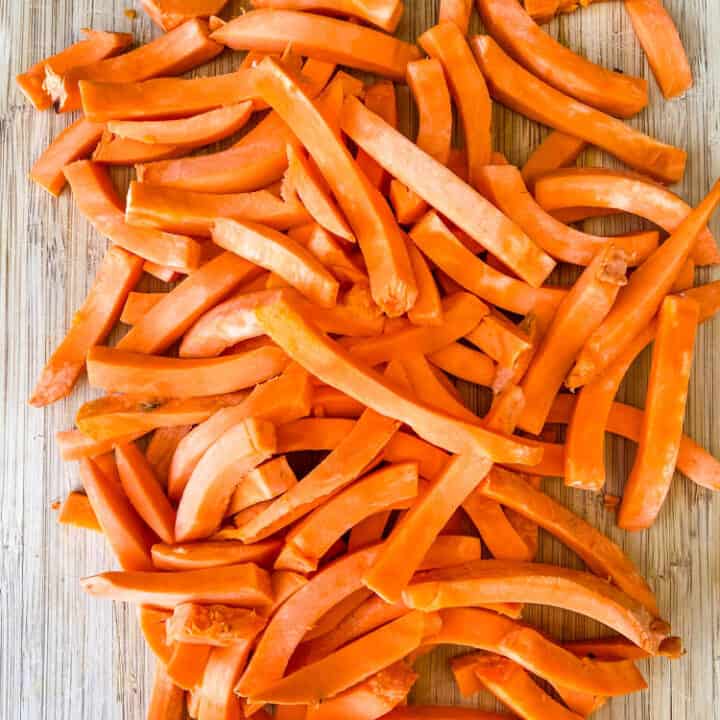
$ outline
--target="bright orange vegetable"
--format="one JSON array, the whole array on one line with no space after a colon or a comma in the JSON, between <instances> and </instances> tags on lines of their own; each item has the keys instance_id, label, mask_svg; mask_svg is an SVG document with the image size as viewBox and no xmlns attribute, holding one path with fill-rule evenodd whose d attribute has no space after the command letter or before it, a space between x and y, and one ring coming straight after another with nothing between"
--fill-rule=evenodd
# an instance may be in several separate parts
<instances>
[{"instance_id":1,"label":"bright orange vegetable","mask_svg":"<svg viewBox=\"0 0 720 720\"><path fill-rule=\"evenodd\" d=\"M417 612L410 613L354 641L327 657L305 666L275 683L256 691L249 702L277 702L283 704L316 704L334 696L394 663L399 661L419 646L428 627L432 627L433 616Z\"/></svg>"},{"instance_id":2,"label":"bright orange vegetable","mask_svg":"<svg viewBox=\"0 0 720 720\"><path fill-rule=\"evenodd\" d=\"M122 442L132 442L146 433L143 431L125 436L121 438L114 437L108 440L98 441L94 440L78 430L56 432L56 440L60 450L61 458L66 461L79 460L86 458L96 458L113 450L116 445Z\"/></svg>"},{"instance_id":3,"label":"bright orange vegetable","mask_svg":"<svg viewBox=\"0 0 720 720\"><path fill-rule=\"evenodd\" d=\"M222 51L223 46L210 39L207 24L202 21L194 19L143 46L125 54L78 67L66 67L63 62L57 69L51 59L45 66L45 80L44 87L52 99L58 112L65 112L80 109L81 101L79 86L81 81L103 82L120 84L141 81L160 75L179 75L212 59Z\"/></svg>"},{"instance_id":4,"label":"bright orange vegetable","mask_svg":"<svg viewBox=\"0 0 720 720\"><path fill-rule=\"evenodd\" d=\"M489 602L522 602L555 606L591 617L607 625L655 655L661 642L669 633L669 626L651 613L645 607L605 581L587 573L536 563L509 562L493 560L480 560L462 566L421 573L403 593L403 599L408 606L429 611L452 607L461 607Z\"/></svg>"},{"instance_id":5,"label":"bright orange vegetable","mask_svg":"<svg viewBox=\"0 0 720 720\"><path fill-rule=\"evenodd\" d=\"M244 475L272 456L276 447L274 426L267 421L249 418L232 427L220 436L201 458L191 475L180 499L175 527L175 534L179 542L205 538L217 530L228 509L233 493Z\"/></svg>"},{"instance_id":6,"label":"bright orange vegetable","mask_svg":"<svg viewBox=\"0 0 720 720\"><path fill-rule=\"evenodd\" d=\"M459 343L454 343L429 355L428 358L431 363L451 375L482 386L492 387L496 373L496 367L492 360L484 354Z\"/></svg>"},{"instance_id":7,"label":"bright orange vegetable","mask_svg":"<svg viewBox=\"0 0 720 720\"><path fill-rule=\"evenodd\" d=\"M202 248L200 244L191 238L180 235L174 235L151 229L131 227L125 223L123 202L117 195L106 169L96 163L88 161L78 161L64 167L64 173L70 185L79 210L92 224L96 230L117 245L145 259L185 271L196 268L200 265Z\"/></svg>"},{"instance_id":8,"label":"bright orange vegetable","mask_svg":"<svg viewBox=\"0 0 720 720\"><path fill-rule=\"evenodd\" d=\"M109 392L133 393L153 397L196 397L233 392L262 382L279 374L287 365L287 357L279 348L270 346L233 355L207 359L184 359L149 355L112 348L94 346L87 355L88 378L92 386L102 388Z\"/></svg>"},{"instance_id":9,"label":"bright orange vegetable","mask_svg":"<svg viewBox=\"0 0 720 720\"><path fill-rule=\"evenodd\" d=\"M306 720L373 720L390 716L385 714L404 701L412 686L418 677L405 662L398 662L384 669L362 682L320 704L308 706ZM303 706L276 706L280 708L295 708Z\"/></svg>"},{"instance_id":10,"label":"bright orange vegetable","mask_svg":"<svg viewBox=\"0 0 720 720\"><path fill-rule=\"evenodd\" d=\"M47 147L33 165L30 172L31 178L54 196L59 196L66 183L66 179L63 170L64 166L86 157L91 154L103 135L103 126L89 121L83 117L74 122L53 139L52 143Z\"/></svg>"},{"instance_id":11,"label":"bright orange vegetable","mask_svg":"<svg viewBox=\"0 0 720 720\"><path fill-rule=\"evenodd\" d=\"M311 627L331 608L346 597L362 587L361 578L376 556L377 548L369 548L344 557L328 566L315 575L306 585L298 590L274 615L260 639L252 658L236 689L241 696L250 697L282 678L292 655L300 643L307 629Z\"/></svg>"},{"instance_id":12,"label":"bright orange vegetable","mask_svg":"<svg viewBox=\"0 0 720 720\"><path fill-rule=\"evenodd\" d=\"M135 325L168 293L162 292L140 292L134 291L129 293L122 310L120 318L120 322L130 325Z\"/></svg>"},{"instance_id":13,"label":"bright orange vegetable","mask_svg":"<svg viewBox=\"0 0 720 720\"><path fill-rule=\"evenodd\" d=\"M202 605L194 603L183 603L175 607L171 616L167 621L167 636L169 641L192 644L206 644L217 647L223 647L253 640L264 627L267 622L254 610L242 608L235 608L222 605Z\"/></svg>"},{"instance_id":14,"label":"bright orange vegetable","mask_svg":"<svg viewBox=\"0 0 720 720\"><path fill-rule=\"evenodd\" d=\"M637 660L649 657L648 653L621 636L616 635L597 639L575 641L563 644L566 649L581 657L592 657L607 660ZM682 645L678 637L669 637L661 643L660 654L671 659L676 659L683 656Z\"/></svg>"},{"instance_id":15,"label":"bright orange vegetable","mask_svg":"<svg viewBox=\"0 0 720 720\"><path fill-rule=\"evenodd\" d=\"M670 233L674 233L692 208L675 194L663 186L637 174L602 168L571 168L550 173L538 180L535 192L538 203L545 209L554 212L562 212L574 205L583 205L590 212L595 211L601 214L622 211L634 214L649 220ZM707 226L698 235L692 254L693 259L700 265L720 263L720 252ZM564 222L575 221L566 218Z\"/></svg>"},{"instance_id":16,"label":"bright orange vegetable","mask_svg":"<svg viewBox=\"0 0 720 720\"><path fill-rule=\"evenodd\" d=\"M166 669L161 664L157 664L148 708L146 716L147 720L182 720L185 716L185 691L173 682Z\"/></svg>"},{"instance_id":17,"label":"bright orange vegetable","mask_svg":"<svg viewBox=\"0 0 720 720\"><path fill-rule=\"evenodd\" d=\"M679 96L693 86L692 72L688 58L677 29L670 15L659 0L624 0L624 5L632 23L636 35L644 51L654 75L665 97L669 99Z\"/></svg>"},{"instance_id":18,"label":"bright orange vegetable","mask_svg":"<svg viewBox=\"0 0 720 720\"><path fill-rule=\"evenodd\" d=\"M92 155L93 162L108 165L131 165L138 163L155 161L187 155L192 148L166 144L148 144L136 140L120 138L105 130Z\"/></svg>"},{"instance_id":19,"label":"bright orange vegetable","mask_svg":"<svg viewBox=\"0 0 720 720\"><path fill-rule=\"evenodd\" d=\"M326 12L340 16L351 16L365 21L391 33L395 32L405 9L402 0L252 0L252 7L257 8L269 8L276 9Z\"/></svg>"},{"instance_id":20,"label":"bright orange vegetable","mask_svg":"<svg viewBox=\"0 0 720 720\"><path fill-rule=\"evenodd\" d=\"M640 264L658 247L658 232L642 232L611 238L591 235L566 226L545 212L534 200L525 186L520 172L513 165L483 167L478 176L478 189L525 232L540 247L550 255L560 260L581 265L588 265L602 246L611 241L616 247L625 253L628 265L634 266Z\"/></svg>"},{"instance_id":21,"label":"bright orange vegetable","mask_svg":"<svg viewBox=\"0 0 720 720\"><path fill-rule=\"evenodd\" d=\"M592 108L564 94L533 75L513 60L488 36L477 36L471 40L476 57L490 88L491 95L501 103L539 122L582 139L611 153L627 164L660 180L668 182L676 182L683 177L687 155L683 150L664 144L629 127L621 121Z\"/></svg>"},{"instance_id":22,"label":"bright orange vegetable","mask_svg":"<svg viewBox=\"0 0 720 720\"><path fill-rule=\"evenodd\" d=\"M386 715L384 720L509 720L509 716L492 712L484 711L474 708L454 706L424 706L410 705L405 707L399 707Z\"/></svg>"},{"instance_id":23,"label":"bright orange vegetable","mask_svg":"<svg viewBox=\"0 0 720 720\"><path fill-rule=\"evenodd\" d=\"M473 5L472 0L441 0L439 9L438 18L439 23L448 22L452 22L456 25L463 35L467 35Z\"/></svg>"},{"instance_id":24,"label":"bright orange vegetable","mask_svg":"<svg viewBox=\"0 0 720 720\"><path fill-rule=\"evenodd\" d=\"M203 678L200 694L200 703L198 718L204 720L223 720L242 717L243 712L240 699L233 692L234 686L246 666L253 644L249 640L224 648L213 648L210 654ZM258 715L257 720L269 720L269 716L262 712Z\"/></svg>"},{"instance_id":25,"label":"bright orange vegetable","mask_svg":"<svg viewBox=\"0 0 720 720\"><path fill-rule=\"evenodd\" d=\"M198 318L243 282L260 274L260 269L231 253L226 252L205 264L170 292L137 324L122 338L116 347L129 351L147 353L159 353L164 351L185 333Z\"/></svg>"},{"instance_id":26,"label":"bright orange vegetable","mask_svg":"<svg viewBox=\"0 0 720 720\"><path fill-rule=\"evenodd\" d=\"M494 469L481 481L476 492L482 496L489 498L515 511L540 525L577 553L594 573L603 578L610 578L620 589L646 607L654 614L658 613L657 603L653 593L632 562L618 546L586 522L546 494L526 482L521 476L499 468Z\"/></svg>"},{"instance_id":27,"label":"bright orange vegetable","mask_svg":"<svg viewBox=\"0 0 720 720\"><path fill-rule=\"evenodd\" d=\"M70 492L63 502L58 515L58 523L80 527L98 532L103 532L101 527L90 503L87 495L79 492Z\"/></svg>"},{"instance_id":28,"label":"bright orange vegetable","mask_svg":"<svg viewBox=\"0 0 720 720\"><path fill-rule=\"evenodd\" d=\"M173 645L167 642L166 623L167 619L171 616L171 612L167 610L163 610L140 605L137 610L138 620L142 634L148 646L158 662L157 666L166 665L172 656L173 650Z\"/></svg>"},{"instance_id":29,"label":"bright orange vegetable","mask_svg":"<svg viewBox=\"0 0 720 720\"><path fill-rule=\"evenodd\" d=\"M554 261L533 244L522 231L449 170L425 153L351 96L345 101L342 124L344 131L391 173L481 244L502 260L532 285L541 285L554 266Z\"/></svg>"},{"instance_id":30,"label":"bright orange vegetable","mask_svg":"<svg viewBox=\"0 0 720 720\"><path fill-rule=\"evenodd\" d=\"M244 607L258 607L272 602L272 593L269 575L262 569L252 564L240 564L223 567L169 573L159 572L108 572L81 579L81 585L88 594L121 602L130 602L171 609L180 603L191 602L206 604L221 604Z\"/></svg>"},{"instance_id":31,"label":"bright orange vegetable","mask_svg":"<svg viewBox=\"0 0 720 720\"><path fill-rule=\"evenodd\" d=\"M365 300L375 316L381 315L382 311L375 305L366 288L368 281L367 273L360 266L357 257L350 254L349 247L315 222L292 228L288 231L289 236L309 249L335 276L342 283L354 283L352 295L358 294ZM362 288L362 293L357 291Z\"/></svg>"},{"instance_id":32,"label":"bright orange vegetable","mask_svg":"<svg viewBox=\"0 0 720 720\"><path fill-rule=\"evenodd\" d=\"M517 0L478 0L478 8L486 30L513 58L539 78L560 91L609 114L625 118L635 115L648 104L647 81L618 72L610 71L583 58L556 41L536 24Z\"/></svg>"},{"instance_id":33,"label":"bright orange vegetable","mask_svg":"<svg viewBox=\"0 0 720 720\"><path fill-rule=\"evenodd\" d=\"M617 520L620 527L627 530L638 530L651 526L659 513L670 487L680 447L694 343L699 313L698 303L689 298L667 297L663 302L659 314L644 416L638 450L632 470L625 486Z\"/></svg>"},{"instance_id":34,"label":"bright orange vegetable","mask_svg":"<svg viewBox=\"0 0 720 720\"><path fill-rule=\"evenodd\" d=\"M188 2L184 0L140 0L143 8L155 23L163 30L169 31L191 19L200 18L206 19L219 13L227 3L227 0L192 0Z\"/></svg>"},{"instance_id":35,"label":"bright orange vegetable","mask_svg":"<svg viewBox=\"0 0 720 720\"><path fill-rule=\"evenodd\" d=\"M171 656L165 667L167 673L172 682L184 690L193 691L197 690L202 682L203 676L211 650L210 645L199 645L187 643L174 643Z\"/></svg>"},{"instance_id":36,"label":"bright orange vegetable","mask_svg":"<svg viewBox=\"0 0 720 720\"><path fill-rule=\"evenodd\" d=\"M427 30L418 38L418 42L425 52L442 63L446 78L462 122L466 146L469 183L475 187L475 177L478 170L489 162L492 150L491 135L491 103L486 84L478 68L463 32L454 22L442 21L439 24ZM432 205L428 198L424 198Z\"/></svg>"},{"instance_id":37,"label":"bright orange vegetable","mask_svg":"<svg viewBox=\"0 0 720 720\"><path fill-rule=\"evenodd\" d=\"M368 270L373 298L389 315L399 315L411 308L415 301L417 290L404 239L384 199L377 190L370 185L335 132L319 110L277 63L268 58L260 65L263 73L258 83L261 95L288 123L312 156L336 197L360 245Z\"/></svg>"},{"instance_id":38,"label":"bright orange vegetable","mask_svg":"<svg viewBox=\"0 0 720 720\"><path fill-rule=\"evenodd\" d=\"M254 223L218 218L215 222L212 231L213 240L217 245L235 253L255 264L277 274L299 290L311 300L322 307L333 307L336 303L339 284L327 269L304 247L278 231Z\"/></svg>"},{"instance_id":39,"label":"bright orange vegetable","mask_svg":"<svg viewBox=\"0 0 720 720\"><path fill-rule=\"evenodd\" d=\"M375 373L357 362L337 344L309 325L293 305L292 295L288 293L276 305L256 310L259 318L272 338L292 353L300 364L323 381L339 389L375 410L409 424L423 439L452 452L468 452L487 455L500 462L527 462L531 464L539 459L537 451L524 444L450 418L414 401L408 392L386 382Z\"/></svg>"},{"instance_id":40,"label":"bright orange vegetable","mask_svg":"<svg viewBox=\"0 0 720 720\"><path fill-rule=\"evenodd\" d=\"M537 685L523 668L510 660L497 655L490 654L478 659L475 670L477 676L486 689L526 720L581 720L581 716L576 714L554 700Z\"/></svg>"},{"instance_id":41,"label":"bright orange vegetable","mask_svg":"<svg viewBox=\"0 0 720 720\"><path fill-rule=\"evenodd\" d=\"M307 374L297 374L291 366L281 376L256 387L242 404L237 407L219 410L206 421L196 426L179 444L172 461L169 476L169 495L174 501L179 499L194 469L207 450L228 430L240 422L251 417L270 421L278 425L296 420L310 413L311 401L311 386Z\"/></svg>"},{"instance_id":42,"label":"bright orange vegetable","mask_svg":"<svg viewBox=\"0 0 720 720\"><path fill-rule=\"evenodd\" d=\"M626 265L624 252L609 244L599 250L594 258L559 306L550 327L543 337L526 373L521 385L525 398L525 408L518 422L519 428L538 435L543 427L554 398L585 343L605 320L612 308L621 286L626 284Z\"/></svg>"},{"instance_id":43,"label":"bright orange vegetable","mask_svg":"<svg viewBox=\"0 0 720 720\"><path fill-rule=\"evenodd\" d=\"M522 169L522 176L528 188L534 190L536 180L548 173L563 167L572 166L586 147L585 141L558 131L551 131L535 149L529 157Z\"/></svg>"},{"instance_id":44,"label":"bright orange vegetable","mask_svg":"<svg viewBox=\"0 0 720 720\"><path fill-rule=\"evenodd\" d=\"M45 65L51 63L57 72L66 72L73 68L91 64L117 54L132 44L133 39L131 34L100 31L89 29L80 30L87 38L70 46L59 53L40 61L23 73L16 76L15 80L20 89L32 103L37 110L45 110L51 107L52 99L43 86L45 78Z\"/></svg>"},{"instance_id":45,"label":"bright orange vegetable","mask_svg":"<svg viewBox=\"0 0 720 720\"><path fill-rule=\"evenodd\" d=\"M609 364L615 360L629 343L651 320L691 252L695 239L707 223L720 201L720 182L717 182L703 200L687 217L667 240L635 271L605 320L586 342L567 381L568 387L575 388L585 384L600 374Z\"/></svg>"},{"instance_id":46,"label":"bright orange vegetable","mask_svg":"<svg viewBox=\"0 0 720 720\"><path fill-rule=\"evenodd\" d=\"M388 466L372 473L331 498L305 518L286 535L285 546L275 562L276 569L288 569L303 572L315 571L321 559L336 541L358 522L374 513L402 504L406 505L417 496L418 490L417 464L407 463Z\"/></svg>"},{"instance_id":47,"label":"bright orange vegetable","mask_svg":"<svg viewBox=\"0 0 720 720\"><path fill-rule=\"evenodd\" d=\"M520 665L530 672L552 683L580 692L610 696L622 695L644 689L648 686L642 676L631 661L620 662L582 661L535 630L503 616L480 609L457 608L440 611L442 626L437 635L429 637L426 641L433 644L454 644L467 645L504 656Z\"/></svg>"},{"instance_id":48,"label":"bright orange vegetable","mask_svg":"<svg viewBox=\"0 0 720 720\"><path fill-rule=\"evenodd\" d=\"M87 354L91 348L103 342L117 321L128 294L138 281L142 273L142 260L116 246L107 251L94 281L82 305L74 317L71 329L49 359L29 401L33 405L39 407L50 404L70 394L85 366Z\"/></svg>"},{"instance_id":49,"label":"bright orange vegetable","mask_svg":"<svg viewBox=\"0 0 720 720\"><path fill-rule=\"evenodd\" d=\"M193 428L189 424L166 427L161 427L155 430L146 448L145 456L156 477L163 487L167 489L168 474L172 457L180 441Z\"/></svg>"},{"instance_id":50,"label":"bright orange vegetable","mask_svg":"<svg viewBox=\"0 0 720 720\"><path fill-rule=\"evenodd\" d=\"M241 480L232 497L226 514L235 514L251 506L264 501L273 499L296 485L298 481L285 456L278 456L247 473Z\"/></svg>"},{"instance_id":51,"label":"bright orange vegetable","mask_svg":"<svg viewBox=\"0 0 720 720\"><path fill-rule=\"evenodd\" d=\"M120 486L114 478L102 471L94 461L84 457L80 463L80 476L91 506L109 543L121 566L128 570L152 570L152 561L150 555L150 547L153 542L153 534L138 515Z\"/></svg>"},{"instance_id":52,"label":"bright orange vegetable","mask_svg":"<svg viewBox=\"0 0 720 720\"><path fill-rule=\"evenodd\" d=\"M268 53L282 52L289 43L295 52L323 61L341 64L399 80L404 79L407 63L420 57L417 47L380 32L355 23L291 10L260 9L248 12L234 19L212 34L212 39L236 50L255 50Z\"/></svg>"}]
</instances>

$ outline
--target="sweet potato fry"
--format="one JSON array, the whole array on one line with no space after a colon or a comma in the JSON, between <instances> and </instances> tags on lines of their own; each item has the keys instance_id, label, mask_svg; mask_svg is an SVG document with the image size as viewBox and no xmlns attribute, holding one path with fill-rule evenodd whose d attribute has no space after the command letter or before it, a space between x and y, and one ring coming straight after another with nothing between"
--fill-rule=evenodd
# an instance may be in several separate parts
<instances>
[{"instance_id":1,"label":"sweet potato fry","mask_svg":"<svg viewBox=\"0 0 720 720\"><path fill-rule=\"evenodd\" d=\"M68 494L61 507L58 516L58 522L62 524L71 525L103 533L102 529L94 512L86 494L78 492L72 492Z\"/></svg>"},{"instance_id":2,"label":"sweet potato fry","mask_svg":"<svg viewBox=\"0 0 720 720\"><path fill-rule=\"evenodd\" d=\"M340 16L347 16L354 17L372 24L389 33L395 32L404 11L402 0L252 0L252 7L257 8L264 8L319 12L326 12Z\"/></svg>"},{"instance_id":3,"label":"sweet potato fry","mask_svg":"<svg viewBox=\"0 0 720 720\"><path fill-rule=\"evenodd\" d=\"M548 173L563 167L572 166L586 147L585 141L570 135L557 131L551 131L532 153L522 168L522 176L525 183L530 190L534 190L536 180Z\"/></svg>"},{"instance_id":4,"label":"sweet potato fry","mask_svg":"<svg viewBox=\"0 0 720 720\"><path fill-rule=\"evenodd\" d=\"M212 16L218 15L223 8L227 4L227 0L193 0L189 3L183 0L140 0L143 8L152 19L159 27L167 32L188 21L197 18L207 19Z\"/></svg>"},{"instance_id":5,"label":"sweet potato fry","mask_svg":"<svg viewBox=\"0 0 720 720\"><path fill-rule=\"evenodd\" d=\"M147 720L182 720L185 716L185 691L173 682L167 670L163 665L158 663L155 669L155 674L147 714Z\"/></svg>"}]
</instances>

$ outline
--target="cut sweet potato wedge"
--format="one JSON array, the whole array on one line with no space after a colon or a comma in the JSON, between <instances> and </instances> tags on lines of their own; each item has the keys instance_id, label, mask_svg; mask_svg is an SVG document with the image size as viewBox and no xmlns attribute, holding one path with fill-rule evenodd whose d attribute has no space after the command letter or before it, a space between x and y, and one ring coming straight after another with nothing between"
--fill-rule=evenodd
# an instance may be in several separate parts
<instances>
[{"instance_id":1,"label":"cut sweet potato wedge","mask_svg":"<svg viewBox=\"0 0 720 720\"><path fill-rule=\"evenodd\" d=\"M249 507L275 498L284 493L297 484L298 480L285 456L278 456L252 470L242 478L231 499L226 514L235 514Z\"/></svg>"},{"instance_id":2,"label":"cut sweet potato wedge","mask_svg":"<svg viewBox=\"0 0 720 720\"><path fill-rule=\"evenodd\" d=\"M63 502L58 515L58 523L69 525L103 533L102 529L86 494L79 492L70 492Z\"/></svg>"},{"instance_id":3,"label":"cut sweet potato wedge","mask_svg":"<svg viewBox=\"0 0 720 720\"><path fill-rule=\"evenodd\" d=\"M169 641L193 644L206 644L216 647L224 647L253 640L266 624L266 620L254 610L243 608L237 608L221 605L202 605L195 603L183 603L175 607L171 616L167 621L167 636Z\"/></svg>"},{"instance_id":4,"label":"cut sweet potato wedge","mask_svg":"<svg viewBox=\"0 0 720 720\"><path fill-rule=\"evenodd\" d=\"M184 0L141 0L142 7L157 25L167 32L188 21L197 18L207 19L212 16L217 16L227 3L227 0L192 0L188 2Z\"/></svg>"},{"instance_id":5,"label":"cut sweet potato wedge","mask_svg":"<svg viewBox=\"0 0 720 720\"><path fill-rule=\"evenodd\" d=\"M544 175L560 168L573 165L587 145L584 140L575 137L558 131L551 131L535 149L529 157L522 169L522 177L529 189L534 190L535 181Z\"/></svg>"},{"instance_id":6,"label":"cut sweet potato wedge","mask_svg":"<svg viewBox=\"0 0 720 720\"><path fill-rule=\"evenodd\" d=\"M266 568L273 561L282 546L282 542L273 540L248 545L232 540L217 540L210 541L169 545L163 544L155 544L152 548L152 558L155 568L159 570L192 570L244 563L254 563Z\"/></svg>"},{"instance_id":7,"label":"cut sweet potato wedge","mask_svg":"<svg viewBox=\"0 0 720 720\"><path fill-rule=\"evenodd\" d=\"M167 670L162 664L157 664L147 713L147 720L182 720L185 715L185 690L174 683Z\"/></svg>"}]
</instances>

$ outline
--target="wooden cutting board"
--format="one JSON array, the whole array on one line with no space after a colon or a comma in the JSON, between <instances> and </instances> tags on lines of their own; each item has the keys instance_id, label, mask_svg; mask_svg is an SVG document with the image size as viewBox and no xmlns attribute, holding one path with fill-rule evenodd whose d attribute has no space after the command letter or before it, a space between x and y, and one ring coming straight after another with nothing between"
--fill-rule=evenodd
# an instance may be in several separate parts
<instances>
[{"instance_id":1,"label":"wooden cutting board","mask_svg":"<svg viewBox=\"0 0 720 720\"><path fill-rule=\"evenodd\" d=\"M57 526L51 504L79 484L76 465L61 463L53 439L54 431L71 427L75 408L91 394L83 382L70 399L43 411L27 407L26 399L52 347L62 337L95 272L107 245L75 211L68 193L56 201L26 179L32 161L69 120L51 112L35 113L13 84L14 75L78 39L80 27L133 32L142 43L157 34L140 9L134 21L123 12L135 8L131 0L0 0L0 43L3 72L0 79L0 392L3 412L0 428L0 712L1 720L107 720L143 718L153 664L138 633L134 608L86 599L80 591L77 578L112 567L112 557L99 536ZM650 690L610 704L595 716L605 720L706 720L720 717L720 499L678 476L658 524L648 532L631 536L618 531L601 498L565 489L559 481L546 481L546 489L623 545L657 590L661 610L684 639L689 654L680 661L643 663ZM688 171L678 192L695 204L720 172L720 3L716 0L665 0L682 33L695 73L695 88L680 100L665 103L651 75L620 2L600 3L548 26L553 36L602 65L650 78L651 107L631 124L689 151ZM687 432L716 455L720 454L720 322L712 321L700 329L689 403ZM520 165L547 131L496 105L494 113L495 148ZM460 702L445 661L458 648L442 648L418 664L422 675L412 696L416 703L451 704ZM577 616L549 609L534 609L527 615L557 638L566 640L602 634L602 628ZM438 0L408 0L400 35L411 40L435 22ZM610 493L619 494L635 450L622 440L609 442ZM621 392L623 401L643 405L648 366L647 353L631 372ZM572 567L581 567L573 553L543 536L539 559ZM403 127L414 131L415 113L405 86L398 90ZM238 58L229 54L202 73L237 67ZM462 390L473 403L486 403L484 392L468 386ZM614 161L591 150L584 162L611 165ZM598 229L618 232L639 227L624 221ZM718 270L699 270L698 283L718 278ZM496 707L490 697L477 697L474 705ZM127 171L114 176L120 189L129 181ZM235 2L230 14L240 11L241 3Z\"/></svg>"}]
</instances>

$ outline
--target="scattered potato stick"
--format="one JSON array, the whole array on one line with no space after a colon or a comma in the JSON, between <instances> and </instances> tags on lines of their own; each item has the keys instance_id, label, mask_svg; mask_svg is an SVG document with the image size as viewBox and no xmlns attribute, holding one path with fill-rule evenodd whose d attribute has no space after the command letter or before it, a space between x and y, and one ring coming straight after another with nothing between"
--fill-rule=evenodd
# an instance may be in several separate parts
<instances>
[{"instance_id":1,"label":"scattered potato stick","mask_svg":"<svg viewBox=\"0 0 720 720\"><path fill-rule=\"evenodd\" d=\"M192 429L192 425L178 425L174 426L164 426L156 429L153 433L145 451L145 456L155 475L163 488L167 488L169 468L174 453L180 441Z\"/></svg>"},{"instance_id":2,"label":"scattered potato stick","mask_svg":"<svg viewBox=\"0 0 720 720\"><path fill-rule=\"evenodd\" d=\"M444 348L428 355L429 361L442 370L456 377L483 386L492 387L496 374L496 367L494 362L487 356L466 346L459 343L452 343Z\"/></svg>"},{"instance_id":3,"label":"scattered potato stick","mask_svg":"<svg viewBox=\"0 0 720 720\"><path fill-rule=\"evenodd\" d=\"M168 293L162 292L142 292L132 291L128 295L122 310L120 318L120 322L129 325L135 325Z\"/></svg>"},{"instance_id":4,"label":"scattered potato stick","mask_svg":"<svg viewBox=\"0 0 720 720\"><path fill-rule=\"evenodd\" d=\"M534 150L522 168L522 176L525 183L530 190L534 191L535 182L541 177L548 173L563 167L572 166L586 147L585 141L570 135L557 131L551 131Z\"/></svg>"},{"instance_id":5,"label":"scattered potato stick","mask_svg":"<svg viewBox=\"0 0 720 720\"><path fill-rule=\"evenodd\" d=\"M185 643L174 643L171 656L166 666L166 670L173 683L184 690L193 691L200 687L211 649L209 645L200 645Z\"/></svg>"},{"instance_id":6,"label":"scattered potato stick","mask_svg":"<svg viewBox=\"0 0 720 720\"><path fill-rule=\"evenodd\" d=\"M226 514L235 514L253 505L267 500L271 500L292 488L298 481L285 456L278 456L249 472L242 478L231 499Z\"/></svg>"},{"instance_id":7,"label":"scattered potato stick","mask_svg":"<svg viewBox=\"0 0 720 720\"><path fill-rule=\"evenodd\" d=\"M138 620L141 631L146 642L152 653L160 665L167 665L173 653L173 645L167 642L166 622L171 615L171 611L158 609L147 606L140 605L137 610Z\"/></svg>"},{"instance_id":8,"label":"scattered potato stick","mask_svg":"<svg viewBox=\"0 0 720 720\"><path fill-rule=\"evenodd\" d=\"M158 663L155 669L155 674L147 714L147 720L182 720L185 714L185 695L184 690L174 683L163 664Z\"/></svg>"},{"instance_id":9,"label":"scattered potato stick","mask_svg":"<svg viewBox=\"0 0 720 720\"><path fill-rule=\"evenodd\" d=\"M157 161L172 158L181 157L188 154L192 148L166 144L148 144L136 140L120 138L105 130L92 155L92 161L98 164L128 166L138 163Z\"/></svg>"},{"instance_id":10,"label":"scattered potato stick","mask_svg":"<svg viewBox=\"0 0 720 720\"><path fill-rule=\"evenodd\" d=\"M191 19L200 18L207 19L218 14L227 3L227 0L195 0L191 3L183 2L183 0L140 0L143 8L151 18L159 27L167 32Z\"/></svg>"},{"instance_id":11,"label":"scattered potato stick","mask_svg":"<svg viewBox=\"0 0 720 720\"><path fill-rule=\"evenodd\" d=\"M537 78L506 54L492 38L484 35L473 38L472 46L493 98L514 110L555 129L573 135L609 152L632 167L665 182L676 182L683 177L687 156L685 151L660 142L633 129L621 121L592 108L568 96ZM583 118L582 123L577 120L579 115Z\"/></svg>"},{"instance_id":12,"label":"scattered potato stick","mask_svg":"<svg viewBox=\"0 0 720 720\"><path fill-rule=\"evenodd\" d=\"M397 103L394 84L387 80L379 80L369 86L365 91L364 104L368 109L382 118L392 127L397 128L398 119L397 110ZM384 194L387 194L390 178L380 165L361 148L356 153L356 161L359 167L370 183Z\"/></svg>"},{"instance_id":13,"label":"scattered potato stick","mask_svg":"<svg viewBox=\"0 0 720 720\"><path fill-rule=\"evenodd\" d=\"M254 610L243 608L235 608L222 605L202 605L194 603L184 603L174 607L172 615L167 621L167 635L168 641L192 644L206 644L216 647L224 647L253 640L267 622Z\"/></svg>"},{"instance_id":14,"label":"scattered potato stick","mask_svg":"<svg viewBox=\"0 0 720 720\"><path fill-rule=\"evenodd\" d=\"M78 492L72 492L68 494L61 507L58 516L58 522L62 524L70 525L102 533L102 529L86 494Z\"/></svg>"},{"instance_id":15,"label":"scattered potato stick","mask_svg":"<svg viewBox=\"0 0 720 720\"><path fill-rule=\"evenodd\" d=\"M153 545L151 550L154 567L159 570L192 570L244 563L254 563L264 567L269 567L281 548L281 542L273 540L248 545L232 540L212 540L203 542L187 543L178 543L171 545L160 543Z\"/></svg>"}]
</instances>

